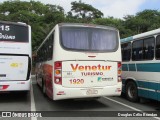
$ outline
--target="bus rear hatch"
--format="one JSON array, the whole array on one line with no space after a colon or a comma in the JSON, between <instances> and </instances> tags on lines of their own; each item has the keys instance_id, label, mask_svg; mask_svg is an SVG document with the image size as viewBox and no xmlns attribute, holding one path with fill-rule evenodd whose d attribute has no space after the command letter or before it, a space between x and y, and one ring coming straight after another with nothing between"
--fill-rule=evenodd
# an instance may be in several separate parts
<instances>
[{"instance_id":1,"label":"bus rear hatch","mask_svg":"<svg viewBox=\"0 0 160 120\"><path fill-rule=\"evenodd\" d=\"M1 55L0 58L0 81L12 81L25 80L27 79L28 69L29 58L28 56L24 56L8 55Z\"/></svg>"},{"instance_id":2,"label":"bus rear hatch","mask_svg":"<svg viewBox=\"0 0 160 120\"><path fill-rule=\"evenodd\" d=\"M62 63L62 83L61 83L63 87L83 87L99 87L115 85L117 84L118 75L117 70L117 62L99 61L65 61L63 62Z\"/></svg>"}]
</instances>

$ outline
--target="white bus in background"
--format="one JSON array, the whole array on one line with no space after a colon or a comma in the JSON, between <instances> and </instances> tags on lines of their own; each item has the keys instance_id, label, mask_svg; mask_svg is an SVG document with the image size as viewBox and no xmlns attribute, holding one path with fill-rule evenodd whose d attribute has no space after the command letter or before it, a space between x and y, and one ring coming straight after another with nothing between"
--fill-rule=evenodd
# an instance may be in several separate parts
<instances>
[{"instance_id":1,"label":"white bus in background","mask_svg":"<svg viewBox=\"0 0 160 120\"><path fill-rule=\"evenodd\" d=\"M85 98L94 98L104 96L119 96L121 93L121 89L122 85L121 80L121 49L120 44L119 33L117 29L111 27L95 25L66 23L62 23L56 25L51 31L42 43L37 50L37 54L36 75L37 83L42 87L43 93L47 94L51 99L56 100L64 99Z\"/></svg>"},{"instance_id":2,"label":"white bus in background","mask_svg":"<svg viewBox=\"0 0 160 120\"><path fill-rule=\"evenodd\" d=\"M17 23L5 21L0 21L0 92L9 91L29 91L30 89L30 81L31 63L31 28L30 26L23 23Z\"/></svg>"},{"instance_id":3,"label":"white bus in background","mask_svg":"<svg viewBox=\"0 0 160 120\"><path fill-rule=\"evenodd\" d=\"M122 57L123 64L122 65L122 77L123 91L126 95L129 100L134 102L138 101L139 97L140 97L157 100L160 101L160 29L156 29L148 32L132 36L127 38L121 39Z\"/></svg>"}]
</instances>

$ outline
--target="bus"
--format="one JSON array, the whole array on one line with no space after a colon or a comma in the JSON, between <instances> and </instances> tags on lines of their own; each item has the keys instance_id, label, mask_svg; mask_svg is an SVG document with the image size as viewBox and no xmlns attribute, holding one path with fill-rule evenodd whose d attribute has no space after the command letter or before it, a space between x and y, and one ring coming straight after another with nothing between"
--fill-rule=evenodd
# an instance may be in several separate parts
<instances>
[{"instance_id":1,"label":"bus","mask_svg":"<svg viewBox=\"0 0 160 120\"><path fill-rule=\"evenodd\" d=\"M119 96L121 93L122 82L121 79L121 51L119 33L117 29L111 27L96 25L89 24L65 23L61 23L56 25L50 32L39 47L36 52L37 56L36 61L36 79L38 84L41 88L44 94L53 100L71 99L82 98L98 98L102 96Z\"/></svg>"},{"instance_id":2,"label":"bus","mask_svg":"<svg viewBox=\"0 0 160 120\"><path fill-rule=\"evenodd\" d=\"M156 29L151 31L150 31L132 36L122 39L121 39L122 59L122 84L123 88L122 89L122 93L126 93L125 94L128 100L135 102L137 102L140 98L144 98L156 100L160 101L160 51L160 29Z\"/></svg>"},{"instance_id":3,"label":"bus","mask_svg":"<svg viewBox=\"0 0 160 120\"><path fill-rule=\"evenodd\" d=\"M27 93L30 89L30 84L31 62L31 27L28 25L24 23L18 22L20 23L5 21L0 21L0 69L0 92L17 91L22 91L25 93Z\"/></svg>"}]
</instances>

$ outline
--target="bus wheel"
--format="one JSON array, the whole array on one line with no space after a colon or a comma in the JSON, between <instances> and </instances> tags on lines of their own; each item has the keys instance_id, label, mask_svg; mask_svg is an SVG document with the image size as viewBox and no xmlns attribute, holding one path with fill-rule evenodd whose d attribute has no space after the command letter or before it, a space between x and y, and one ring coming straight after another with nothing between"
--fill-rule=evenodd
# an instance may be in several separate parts
<instances>
[{"instance_id":1,"label":"bus wheel","mask_svg":"<svg viewBox=\"0 0 160 120\"><path fill-rule=\"evenodd\" d=\"M135 82L131 81L127 83L126 88L126 96L128 100L133 102L137 102L139 98L138 96L138 92L137 85L136 86Z\"/></svg>"}]
</instances>

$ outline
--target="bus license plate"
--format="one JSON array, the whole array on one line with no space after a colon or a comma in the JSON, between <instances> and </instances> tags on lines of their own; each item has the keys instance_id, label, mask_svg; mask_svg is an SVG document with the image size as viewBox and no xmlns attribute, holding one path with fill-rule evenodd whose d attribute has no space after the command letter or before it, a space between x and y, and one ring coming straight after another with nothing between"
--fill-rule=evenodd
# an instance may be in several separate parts
<instances>
[{"instance_id":1,"label":"bus license plate","mask_svg":"<svg viewBox=\"0 0 160 120\"><path fill-rule=\"evenodd\" d=\"M86 93L88 95L98 94L98 90L94 89L88 89Z\"/></svg>"}]
</instances>

